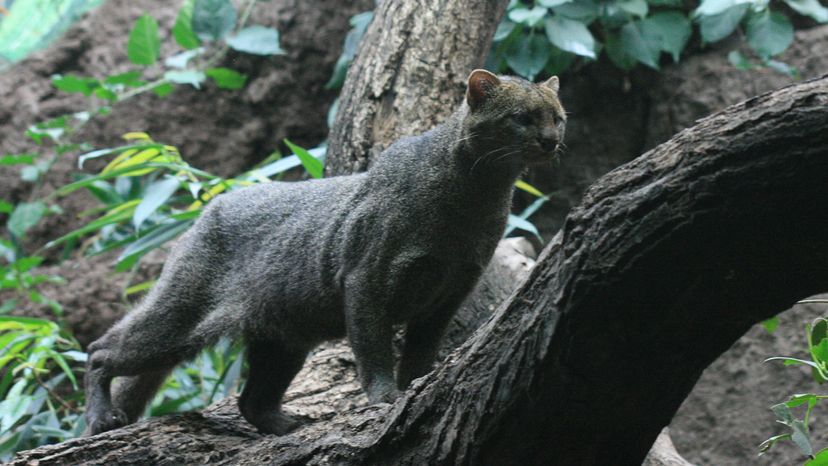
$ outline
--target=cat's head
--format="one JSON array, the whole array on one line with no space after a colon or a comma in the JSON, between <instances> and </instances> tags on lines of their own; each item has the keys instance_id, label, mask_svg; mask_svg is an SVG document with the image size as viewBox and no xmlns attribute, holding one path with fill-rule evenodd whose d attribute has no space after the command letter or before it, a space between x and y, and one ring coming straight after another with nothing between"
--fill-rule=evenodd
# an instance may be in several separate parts
<instances>
[{"instance_id":1,"label":"cat's head","mask_svg":"<svg viewBox=\"0 0 828 466\"><path fill-rule=\"evenodd\" d=\"M510 163L532 164L552 160L559 151L564 135L566 115L558 97L559 81L555 75L543 83L535 84L516 77L495 75L487 71L478 69L469 75L466 99L469 109L465 119L465 136L479 163L487 165Z\"/></svg>"}]
</instances>

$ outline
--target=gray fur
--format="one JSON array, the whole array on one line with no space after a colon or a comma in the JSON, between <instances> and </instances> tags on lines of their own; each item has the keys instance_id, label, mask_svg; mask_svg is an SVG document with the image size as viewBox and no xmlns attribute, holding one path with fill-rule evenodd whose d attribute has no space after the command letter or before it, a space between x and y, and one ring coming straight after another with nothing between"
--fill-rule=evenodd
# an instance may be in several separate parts
<instances>
[{"instance_id":1,"label":"gray fur","mask_svg":"<svg viewBox=\"0 0 828 466\"><path fill-rule=\"evenodd\" d=\"M251 373L239 401L244 417L262 431L282 435L298 424L280 411L281 396L315 344L347 335L355 354L363 387L372 402L392 402L411 380L429 372L444 328L487 264L504 229L511 203L512 185L527 163L548 160L562 138L564 114L550 80L542 86L477 70L471 74L469 84L475 90L473 106L464 103L445 123L422 135L403 138L385 150L367 173L302 182L261 184L217 197L172 251L158 282L142 304L90 346L86 383L88 432L94 434L134 422L171 368L224 335L246 339ZM392 324L407 324L406 339L395 381L392 351ZM531 111L532 121L517 118L520 111ZM110 394L112 378L119 378Z\"/></svg>"}]
</instances>

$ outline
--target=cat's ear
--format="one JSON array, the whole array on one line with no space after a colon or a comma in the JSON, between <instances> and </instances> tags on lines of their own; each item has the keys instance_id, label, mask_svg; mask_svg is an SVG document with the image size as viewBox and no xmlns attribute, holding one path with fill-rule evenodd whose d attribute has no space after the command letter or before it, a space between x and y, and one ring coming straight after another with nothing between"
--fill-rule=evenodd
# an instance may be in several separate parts
<instances>
[{"instance_id":1,"label":"cat's ear","mask_svg":"<svg viewBox=\"0 0 828 466\"><path fill-rule=\"evenodd\" d=\"M553 76L541 84L544 86L548 88L557 94L559 90L559 79L557 76Z\"/></svg>"},{"instance_id":2,"label":"cat's ear","mask_svg":"<svg viewBox=\"0 0 828 466\"><path fill-rule=\"evenodd\" d=\"M490 72L482 69L476 69L469 74L466 98L469 105L472 109L476 108L488 99L494 91L501 83L498 77Z\"/></svg>"}]
</instances>

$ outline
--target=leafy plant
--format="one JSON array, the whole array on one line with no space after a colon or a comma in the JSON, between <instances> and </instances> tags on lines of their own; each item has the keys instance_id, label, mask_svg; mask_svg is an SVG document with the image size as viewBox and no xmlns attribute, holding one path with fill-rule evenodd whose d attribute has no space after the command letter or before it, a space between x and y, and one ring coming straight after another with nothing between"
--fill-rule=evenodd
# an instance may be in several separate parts
<instances>
[{"instance_id":1,"label":"leafy plant","mask_svg":"<svg viewBox=\"0 0 828 466\"><path fill-rule=\"evenodd\" d=\"M760 445L760 455L766 452L778 442L787 440L792 441L809 460L804 463L809 466L828 465L828 447L815 453L810 432L811 412L817 404L828 396L810 393L792 394L787 401L772 406L771 409L777 417L777 421L789 428L790 432L770 437ZM824 384L828 379L828 320L821 317L814 320L812 324L806 326L806 334L810 359L805 359L790 357L771 357L764 361L782 361L785 366L798 365L804 365L810 367L815 381L820 384ZM793 411L796 407L804 410L802 419L795 417Z\"/></svg>"},{"instance_id":2,"label":"leafy plant","mask_svg":"<svg viewBox=\"0 0 828 466\"><path fill-rule=\"evenodd\" d=\"M815 0L784 0L771 2L767 0L703 0L694 11L686 11L680 0L536 0L532 2L511 0L507 14L495 33L493 48L487 68L503 72L508 68L530 80L542 73L551 75L561 73L577 62L596 60L603 51L618 68L627 70L639 63L658 70L664 52L677 63L696 26L702 45L720 41L739 30L745 38L753 56L749 57L738 51L731 52L730 60L736 67L746 69L764 66L794 75L796 70L773 58L786 50L793 40L793 28L789 19L776 7L785 5L795 12L823 23L828 22L828 9Z\"/></svg>"},{"instance_id":3,"label":"leafy plant","mask_svg":"<svg viewBox=\"0 0 828 466\"><path fill-rule=\"evenodd\" d=\"M47 320L22 317L0 316L0 394L3 400L0 404L0 459L9 459L13 452L78 436L86 426L81 415L82 395L79 391L78 380L72 366L86 361L86 354L80 351L77 341L57 324Z\"/></svg>"},{"instance_id":4,"label":"leafy plant","mask_svg":"<svg viewBox=\"0 0 828 466\"><path fill-rule=\"evenodd\" d=\"M296 154L285 157L275 152L259 165L235 178L223 178L192 167L183 160L177 148L156 142L145 133L135 132L124 135L127 145L93 151L80 156L80 165L90 159L108 156L115 156L98 174L80 179L57 190L54 195L64 195L80 189L87 189L103 205L86 212L96 217L83 226L46 244L51 247L80 240L86 236L92 235L83 249L90 254L97 254L119 248L124 248L117 260L116 271L126 271L133 267L142 256L178 236L191 226L209 201L220 193L262 182L266 182L301 164L315 177L321 177L324 148L306 150L285 140Z\"/></svg>"}]
</instances>

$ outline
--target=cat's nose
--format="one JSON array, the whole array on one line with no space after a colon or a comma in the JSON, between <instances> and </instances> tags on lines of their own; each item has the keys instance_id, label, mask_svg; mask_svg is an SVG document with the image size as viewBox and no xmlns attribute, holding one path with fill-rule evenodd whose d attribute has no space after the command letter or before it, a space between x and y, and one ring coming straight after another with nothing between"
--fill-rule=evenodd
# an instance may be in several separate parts
<instances>
[{"instance_id":1,"label":"cat's nose","mask_svg":"<svg viewBox=\"0 0 828 466\"><path fill-rule=\"evenodd\" d=\"M541 132L539 136L539 143L542 149L546 151L553 151L557 147L558 143L558 136L556 130L553 128L545 127Z\"/></svg>"},{"instance_id":2,"label":"cat's nose","mask_svg":"<svg viewBox=\"0 0 828 466\"><path fill-rule=\"evenodd\" d=\"M558 143L558 139L556 135L554 136L547 136L549 137L544 136L539 139L540 147L545 151L550 152L554 151L557 147Z\"/></svg>"}]
</instances>

